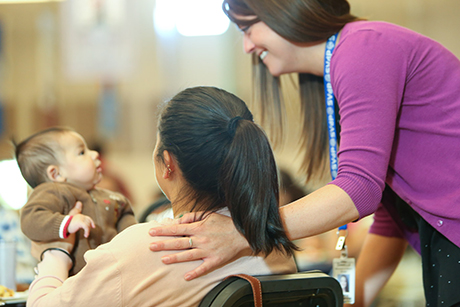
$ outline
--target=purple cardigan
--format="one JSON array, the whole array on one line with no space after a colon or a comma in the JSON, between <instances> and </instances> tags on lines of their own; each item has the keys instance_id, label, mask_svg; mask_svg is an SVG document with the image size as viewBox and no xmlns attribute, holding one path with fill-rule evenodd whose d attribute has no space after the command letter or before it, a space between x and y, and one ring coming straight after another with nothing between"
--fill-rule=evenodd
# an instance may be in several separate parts
<instances>
[{"instance_id":1,"label":"purple cardigan","mask_svg":"<svg viewBox=\"0 0 460 307\"><path fill-rule=\"evenodd\" d=\"M456 245L460 247L460 161L460 110L460 61L439 43L405 28L382 22L359 21L348 24L344 27L331 60L331 76L333 89L340 109L341 139L340 149L338 153L339 167L337 178L332 182L348 193L362 217L375 213L375 220L370 232L383 235L404 237L419 251L417 237L392 219L385 205L379 207L385 182L431 225Z\"/></svg>"}]
</instances>

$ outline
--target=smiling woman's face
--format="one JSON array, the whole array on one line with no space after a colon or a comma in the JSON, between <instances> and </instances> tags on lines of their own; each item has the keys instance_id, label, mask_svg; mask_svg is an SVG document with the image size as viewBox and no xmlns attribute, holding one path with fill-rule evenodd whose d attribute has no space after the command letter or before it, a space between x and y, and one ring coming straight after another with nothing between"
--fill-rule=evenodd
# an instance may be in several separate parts
<instances>
[{"instance_id":1,"label":"smiling woman's face","mask_svg":"<svg viewBox=\"0 0 460 307\"><path fill-rule=\"evenodd\" d=\"M297 71L298 60L296 56L297 47L292 43L273 31L268 25L261 21L259 21L247 27L240 27L243 33L243 48L246 53L255 53L263 62L273 76L279 76L283 74L295 72ZM255 18L252 16L238 16L238 18L243 20L246 19L250 20Z\"/></svg>"}]
</instances>

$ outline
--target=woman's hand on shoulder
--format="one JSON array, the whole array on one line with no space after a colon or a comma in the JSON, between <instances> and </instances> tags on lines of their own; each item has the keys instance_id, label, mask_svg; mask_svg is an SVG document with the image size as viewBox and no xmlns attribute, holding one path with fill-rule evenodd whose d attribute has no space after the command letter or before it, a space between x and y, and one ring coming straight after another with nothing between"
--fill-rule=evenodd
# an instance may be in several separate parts
<instances>
[{"instance_id":1,"label":"woman's hand on shoulder","mask_svg":"<svg viewBox=\"0 0 460 307\"><path fill-rule=\"evenodd\" d=\"M150 249L153 251L170 250L186 250L175 254L163 256L162 261L166 264L198 260L202 259L204 262L195 269L185 274L184 279L190 280L203 275L216 268L226 264L243 255L241 253L250 254L250 250L249 245L245 238L237 231L230 217L216 213L208 214L201 221L202 213L189 213L178 219L171 225L151 228L149 232L151 236L185 236L182 238L178 238L151 243Z\"/></svg>"}]
</instances>

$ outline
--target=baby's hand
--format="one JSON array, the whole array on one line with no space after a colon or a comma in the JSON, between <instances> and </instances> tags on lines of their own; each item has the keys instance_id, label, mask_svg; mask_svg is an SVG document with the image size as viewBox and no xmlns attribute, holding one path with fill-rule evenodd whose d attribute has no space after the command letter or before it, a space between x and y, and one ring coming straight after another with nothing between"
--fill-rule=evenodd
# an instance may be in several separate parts
<instances>
[{"instance_id":1,"label":"baby's hand","mask_svg":"<svg viewBox=\"0 0 460 307\"><path fill-rule=\"evenodd\" d=\"M77 232L80 228L84 230L84 237L86 238L89 236L90 232L90 228L95 228L95 224L94 222L89 216L81 214L75 214L77 215L73 215L72 219L69 224L67 231L72 234L73 233Z\"/></svg>"}]
</instances>

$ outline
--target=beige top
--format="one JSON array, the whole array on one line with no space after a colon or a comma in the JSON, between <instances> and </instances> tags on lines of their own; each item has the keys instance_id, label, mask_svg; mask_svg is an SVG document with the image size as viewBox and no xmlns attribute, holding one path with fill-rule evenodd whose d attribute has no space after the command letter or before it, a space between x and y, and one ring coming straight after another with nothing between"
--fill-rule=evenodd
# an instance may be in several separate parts
<instances>
[{"instance_id":1,"label":"beige top","mask_svg":"<svg viewBox=\"0 0 460 307\"><path fill-rule=\"evenodd\" d=\"M296 267L293 258L288 258L278 253L273 253L266 258L260 257L243 257L202 277L189 281L184 280L185 273L197 267L202 260L197 261L166 265L161 262L161 257L173 252L150 252L149 247L151 242L167 239L169 237L160 237L152 238L148 233L150 228L159 225L155 220L151 222L135 225L130 227L116 236L112 241L86 253L85 257L87 264L80 273L67 279L63 283L54 276L38 276L31 286L29 292L28 306L142 306L197 306L207 293L228 275L242 273L253 275L283 274L296 272ZM63 273L56 272L56 277Z\"/></svg>"}]
</instances>

